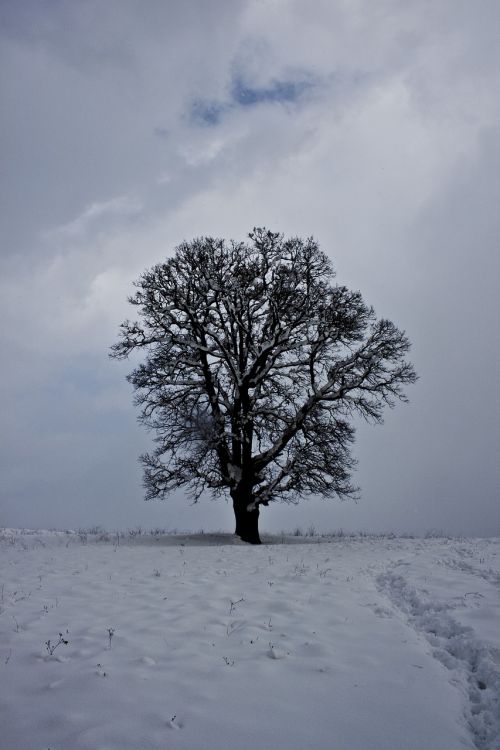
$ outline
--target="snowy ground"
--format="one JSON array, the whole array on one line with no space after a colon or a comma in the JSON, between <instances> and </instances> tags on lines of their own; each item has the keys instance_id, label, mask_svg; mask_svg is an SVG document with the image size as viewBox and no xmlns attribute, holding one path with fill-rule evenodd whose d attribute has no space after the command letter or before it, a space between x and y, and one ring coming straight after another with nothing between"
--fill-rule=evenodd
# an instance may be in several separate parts
<instances>
[{"instance_id":1,"label":"snowy ground","mask_svg":"<svg viewBox=\"0 0 500 750\"><path fill-rule=\"evenodd\" d=\"M145 750L154 749L231 750L453 750L463 748L500 749L500 539L425 540L373 538L274 539L258 548L235 543L223 535L190 537L142 535L133 538L41 532L0 531L0 745L3 750Z\"/></svg>"}]
</instances>

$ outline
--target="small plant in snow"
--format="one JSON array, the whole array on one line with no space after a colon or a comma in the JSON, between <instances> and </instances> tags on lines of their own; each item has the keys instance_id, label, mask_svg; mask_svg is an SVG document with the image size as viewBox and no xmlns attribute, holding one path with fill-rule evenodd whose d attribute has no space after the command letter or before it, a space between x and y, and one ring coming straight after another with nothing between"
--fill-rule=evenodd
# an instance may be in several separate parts
<instances>
[{"instance_id":1,"label":"small plant in snow","mask_svg":"<svg viewBox=\"0 0 500 750\"><path fill-rule=\"evenodd\" d=\"M223 660L227 667L228 666L234 666L235 664L234 660L227 658L229 657L223 656Z\"/></svg>"},{"instance_id":2,"label":"small plant in snow","mask_svg":"<svg viewBox=\"0 0 500 750\"><path fill-rule=\"evenodd\" d=\"M52 643L50 639L45 642L46 649L49 655L52 656L56 648L62 644L68 645L69 641L63 637L63 633L59 633L59 639L56 643ZM68 633L68 631L65 632Z\"/></svg>"},{"instance_id":3,"label":"small plant in snow","mask_svg":"<svg viewBox=\"0 0 500 750\"><path fill-rule=\"evenodd\" d=\"M108 628L108 632L109 644L109 648L111 651L112 643L112 639L115 631L114 628Z\"/></svg>"},{"instance_id":4,"label":"small plant in snow","mask_svg":"<svg viewBox=\"0 0 500 750\"><path fill-rule=\"evenodd\" d=\"M308 568L304 563L302 559L300 563L301 564L296 564L294 568L294 573L298 576L307 574Z\"/></svg>"},{"instance_id":5,"label":"small plant in snow","mask_svg":"<svg viewBox=\"0 0 500 750\"><path fill-rule=\"evenodd\" d=\"M229 614L231 615L234 610L238 604L245 601L244 598L240 598L239 600L233 602L231 599L230 604L230 609Z\"/></svg>"}]
</instances>

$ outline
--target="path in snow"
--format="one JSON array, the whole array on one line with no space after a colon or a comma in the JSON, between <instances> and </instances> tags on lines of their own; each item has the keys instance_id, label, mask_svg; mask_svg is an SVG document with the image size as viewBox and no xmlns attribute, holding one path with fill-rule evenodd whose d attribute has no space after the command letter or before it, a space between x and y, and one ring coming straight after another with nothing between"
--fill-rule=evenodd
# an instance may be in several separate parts
<instances>
[{"instance_id":1,"label":"path in snow","mask_svg":"<svg viewBox=\"0 0 500 750\"><path fill-rule=\"evenodd\" d=\"M484 540L480 542L448 542L445 548L434 555L433 572L429 573L429 560L398 560L376 578L380 592L385 592L393 604L408 616L409 623L430 642L433 655L451 671L455 683L463 691L465 698L465 710L474 742L478 749L500 748L500 581L498 551L495 544Z\"/></svg>"}]
</instances>

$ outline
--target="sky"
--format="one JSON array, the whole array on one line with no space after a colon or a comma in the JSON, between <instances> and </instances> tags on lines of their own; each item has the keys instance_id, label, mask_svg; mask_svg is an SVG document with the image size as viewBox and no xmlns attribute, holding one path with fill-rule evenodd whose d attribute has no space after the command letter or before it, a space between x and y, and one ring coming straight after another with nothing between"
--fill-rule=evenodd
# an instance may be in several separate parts
<instances>
[{"instance_id":1,"label":"sky","mask_svg":"<svg viewBox=\"0 0 500 750\"><path fill-rule=\"evenodd\" d=\"M367 303L408 333L419 381L409 389L410 403L387 413L384 426L359 426L355 448L359 502L305 499L297 506L274 504L261 513L262 530L302 529L500 535L500 294L500 4L495 0L237 0L148 0L74 0L0 0L0 213L0 341L1 347L0 526L69 528L87 527L233 530L232 507L204 496L195 507L181 492L164 502L143 502L142 470L136 458L150 446L151 438L138 423L126 374L134 364L108 359L121 322L135 313L126 300L142 271L170 256L181 241L208 235L243 240L255 225L316 240L333 261L339 283L361 291Z\"/></svg>"}]
</instances>

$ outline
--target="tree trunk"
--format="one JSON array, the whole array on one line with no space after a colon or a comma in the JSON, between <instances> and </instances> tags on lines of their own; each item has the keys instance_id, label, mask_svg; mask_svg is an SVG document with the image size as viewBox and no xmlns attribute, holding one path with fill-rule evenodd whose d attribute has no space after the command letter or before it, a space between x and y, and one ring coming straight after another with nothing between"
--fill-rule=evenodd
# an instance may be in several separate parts
<instances>
[{"instance_id":1,"label":"tree trunk","mask_svg":"<svg viewBox=\"0 0 500 750\"><path fill-rule=\"evenodd\" d=\"M247 511L248 504L251 502L251 498L246 498L242 501L241 495L237 495L233 497L233 506L236 523L235 534L241 538L242 540L251 544L261 544L258 527L259 511L258 506L255 510Z\"/></svg>"}]
</instances>

